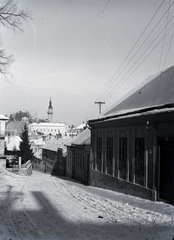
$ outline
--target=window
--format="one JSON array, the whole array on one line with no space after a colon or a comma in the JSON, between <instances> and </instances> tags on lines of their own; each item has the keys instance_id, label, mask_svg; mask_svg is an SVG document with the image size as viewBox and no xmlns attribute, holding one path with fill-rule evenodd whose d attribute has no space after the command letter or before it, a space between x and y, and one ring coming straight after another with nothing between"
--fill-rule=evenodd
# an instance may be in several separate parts
<instances>
[{"instance_id":1,"label":"window","mask_svg":"<svg viewBox=\"0 0 174 240\"><path fill-rule=\"evenodd\" d=\"M139 174L143 174L144 170L144 138L136 138L135 141L135 173Z\"/></svg>"},{"instance_id":2,"label":"window","mask_svg":"<svg viewBox=\"0 0 174 240\"><path fill-rule=\"evenodd\" d=\"M96 158L97 170L101 171L101 163L102 149L102 138L101 137L97 137L97 143Z\"/></svg>"},{"instance_id":3,"label":"window","mask_svg":"<svg viewBox=\"0 0 174 240\"><path fill-rule=\"evenodd\" d=\"M119 164L119 168L124 170L126 169L127 155L127 139L125 138L121 138L120 141L120 153L119 160L120 160Z\"/></svg>"},{"instance_id":4,"label":"window","mask_svg":"<svg viewBox=\"0 0 174 240\"><path fill-rule=\"evenodd\" d=\"M110 137L108 138L107 139L107 160L106 164L107 166L107 172L108 174L112 174L113 170L112 161L113 163L113 139L114 138Z\"/></svg>"}]
</instances>

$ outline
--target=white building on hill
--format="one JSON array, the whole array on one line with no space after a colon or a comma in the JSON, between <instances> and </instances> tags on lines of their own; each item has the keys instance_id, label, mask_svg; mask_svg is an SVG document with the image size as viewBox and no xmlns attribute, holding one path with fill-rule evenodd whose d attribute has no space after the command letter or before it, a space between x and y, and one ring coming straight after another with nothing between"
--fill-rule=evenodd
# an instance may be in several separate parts
<instances>
[{"instance_id":1,"label":"white building on hill","mask_svg":"<svg viewBox=\"0 0 174 240\"><path fill-rule=\"evenodd\" d=\"M35 133L38 132L43 134L44 135L50 135L55 136L59 134L63 135L62 136L62 137L67 135L68 126L62 123L32 123L29 127L29 129L30 131Z\"/></svg>"}]
</instances>

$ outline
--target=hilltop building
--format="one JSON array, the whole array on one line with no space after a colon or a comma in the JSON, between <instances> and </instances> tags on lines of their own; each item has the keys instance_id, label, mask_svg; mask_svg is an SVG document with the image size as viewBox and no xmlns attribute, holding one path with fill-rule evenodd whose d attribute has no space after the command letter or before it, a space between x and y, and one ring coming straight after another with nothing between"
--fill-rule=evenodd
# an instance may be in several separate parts
<instances>
[{"instance_id":1,"label":"hilltop building","mask_svg":"<svg viewBox=\"0 0 174 240\"><path fill-rule=\"evenodd\" d=\"M50 100L47 113L48 115L48 122L34 123L30 124L29 129L30 132L35 133L37 133L46 136L62 137L67 136L68 128L68 126L66 124L62 123L53 123L53 110L51 98L50 99Z\"/></svg>"},{"instance_id":2,"label":"hilltop building","mask_svg":"<svg viewBox=\"0 0 174 240\"><path fill-rule=\"evenodd\" d=\"M45 135L53 136L57 137L55 136L62 136L62 137L66 136L67 132L68 126L62 123L32 123L29 127L31 132L38 133Z\"/></svg>"}]
</instances>

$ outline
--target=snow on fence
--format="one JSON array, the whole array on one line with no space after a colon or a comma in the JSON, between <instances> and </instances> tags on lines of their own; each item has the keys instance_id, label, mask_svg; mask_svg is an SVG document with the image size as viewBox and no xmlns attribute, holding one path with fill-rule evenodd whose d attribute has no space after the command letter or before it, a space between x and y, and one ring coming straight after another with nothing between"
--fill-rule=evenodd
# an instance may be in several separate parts
<instances>
[{"instance_id":1,"label":"snow on fence","mask_svg":"<svg viewBox=\"0 0 174 240\"><path fill-rule=\"evenodd\" d=\"M32 173L32 164L30 160L27 161L27 162L21 165L19 170L20 174L25 175L31 175Z\"/></svg>"}]
</instances>

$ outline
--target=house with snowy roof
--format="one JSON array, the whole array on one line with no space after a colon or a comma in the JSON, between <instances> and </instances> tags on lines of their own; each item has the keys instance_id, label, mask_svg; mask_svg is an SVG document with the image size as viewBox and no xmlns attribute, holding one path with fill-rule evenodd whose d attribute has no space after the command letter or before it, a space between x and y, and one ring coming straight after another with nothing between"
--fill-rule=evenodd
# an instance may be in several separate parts
<instances>
[{"instance_id":1,"label":"house with snowy roof","mask_svg":"<svg viewBox=\"0 0 174 240\"><path fill-rule=\"evenodd\" d=\"M89 184L90 163L90 153L91 135L90 130L87 128L77 136L65 142L65 146L67 147L67 153L66 172L66 176L70 177L85 184Z\"/></svg>"},{"instance_id":2,"label":"house with snowy roof","mask_svg":"<svg viewBox=\"0 0 174 240\"><path fill-rule=\"evenodd\" d=\"M6 132L6 123L9 119L9 118L0 114L0 156L3 156L4 154L5 136Z\"/></svg>"},{"instance_id":3,"label":"house with snowy roof","mask_svg":"<svg viewBox=\"0 0 174 240\"><path fill-rule=\"evenodd\" d=\"M118 104L114 105L100 117L88 121L91 131L91 154L90 185L105 188L148 199L155 200L160 200L160 199L174 203L174 113L174 67L170 67L130 95Z\"/></svg>"},{"instance_id":4,"label":"house with snowy roof","mask_svg":"<svg viewBox=\"0 0 174 240\"><path fill-rule=\"evenodd\" d=\"M79 125L76 127L71 128L69 127L67 132L67 136L72 138L76 136L80 133L84 131L86 128L86 123L83 122L83 123Z\"/></svg>"},{"instance_id":5,"label":"house with snowy roof","mask_svg":"<svg viewBox=\"0 0 174 240\"><path fill-rule=\"evenodd\" d=\"M50 173L53 175L65 176L66 172L66 161L67 149L64 144L67 140L68 139L64 139L60 138L61 139L50 139L46 144L42 146L42 161L44 165L44 172L49 173Z\"/></svg>"}]
</instances>

